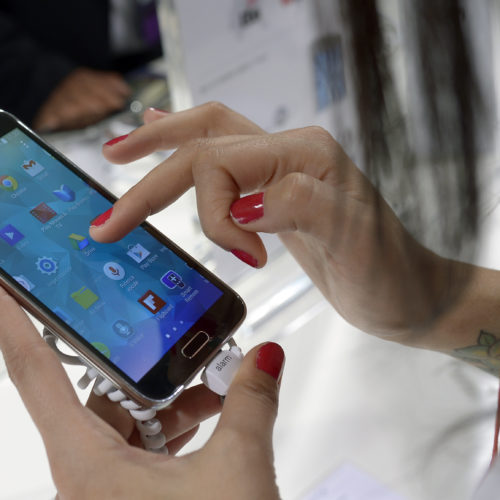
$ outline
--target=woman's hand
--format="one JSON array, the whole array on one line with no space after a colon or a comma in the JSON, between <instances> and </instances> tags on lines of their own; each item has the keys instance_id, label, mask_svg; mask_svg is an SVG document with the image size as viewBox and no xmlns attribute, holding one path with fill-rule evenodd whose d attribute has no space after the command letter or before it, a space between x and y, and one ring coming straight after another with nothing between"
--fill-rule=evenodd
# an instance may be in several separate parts
<instances>
[{"instance_id":1,"label":"woman's hand","mask_svg":"<svg viewBox=\"0 0 500 500\"><path fill-rule=\"evenodd\" d=\"M272 431L277 411L278 391L284 360L283 350L276 344L266 344L252 350L246 357L230 388L216 430L205 446L198 451L181 457L159 455L139 448L131 417L115 403L92 396L86 408L81 405L56 355L43 341L27 316L12 298L0 287L0 315L10 319L0 323L0 346L9 374L41 434L46 448L55 484L60 498L99 499L107 498L134 499L167 498L184 499L274 499L279 497L274 476L272 441ZM199 423L220 410L219 398L204 387L194 387L183 394L168 408L156 416L162 421L170 452L175 453L193 436Z\"/></svg>"},{"instance_id":2,"label":"woman's hand","mask_svg":"<svg viewBox=\"0 0 500 500\"><path fill-rule=\"evenodd\" d=\"M210 239L254 267L262 267L266 261L266 251L257 232L277 233L328 300L349 322L372 333L409 343L414 341L414 327L429 324L442 302L447 283L448 270L444 261L418 244L405 230L391 209L333 138L324 129L312 127L273 134L268 134L251 122L220 104L212 103L171 115L150 109L145 116L146 124L127 136L116 139L104 146L104 155L113 163L127 163L158 150L178 148L174 154L158 166L119 200L112 211L99 218L91 228L91 236L102 243L118 240L150 215L163 209L192 186L196 187L199 217L204 231Z\"/></svg>"},{"instance_id":3,"label":"woman's hand","mask_svg":"<svg viewBox=\"0 0 500 500\"><path fill-rule=\"evenodd\" d=\"M33 122L33 126L37 131L44 132L82 128L98 122L110 114L123 109L131 93L131 89L122 76L118 73L107 71L96 70L84 67L79 67L74 70L63 79L47 98L38 111Z\"/></svg>"}]
</instances>

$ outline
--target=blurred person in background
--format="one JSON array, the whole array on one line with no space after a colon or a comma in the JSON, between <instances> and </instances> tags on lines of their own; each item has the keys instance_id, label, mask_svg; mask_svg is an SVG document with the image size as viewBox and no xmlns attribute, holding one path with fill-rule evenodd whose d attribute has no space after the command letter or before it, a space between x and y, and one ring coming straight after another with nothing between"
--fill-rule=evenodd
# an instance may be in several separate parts
<instances>
[{"instance_id":1,"label":"blurred person in background","mask_svg":"<svg viewBox=\"0 0 500 500\"><path fill-rule=\"evenodd\" d=\"M114 112L123 110L132 91L126 81L126 74L161 56L162 52L156 15L156 6L154 0L98 0L74 1L52 0L41 2L34 0L2 0L0 4L0 56L2 63L0 70L0 107L14 114L40 132L80 128L97 122Z\"/></svg>"},{"instance_id":2,"label":"blurred person in background","mask_svg":"<svg viewBox=\"0 0 500 500\"><path fill-rule=\"evenodd\" d=\"M344 0L343 5L355 77L354 84L363 152L361 171L329 133L317 126L271 134L217 102L170 115L154 108L145 113L145 125L104 145L104 155L114 163L127 163L155 151L176 148L176 152L138 183L90 228L92 238L103 243L120 239L148 216L166 207L188 189L195 185L201 225L209 238L254 268L264 267L267 256L258 232L276 233L327 299L345 319L366 332L410 346L440 351L474 364L498 377L500 361L493 347L500 343L500 271L475 266L473 262L479 227L478 154L477 138L491 126L487 112L494 104L482 101L475 76L460 3L454 0L407 2L407 28L411 42L409 55L419 69L420 107L423 113L418 147L399 103L385 49L383 28L375 0ZM11 318L11 323L0 325L0 345L13 378L46 443L56 485L62 497L73 497L87 484L88 497L104 496L111 490L123 498L203 498L278 499L273 465L272 434L284 356L277 344L266 344L251 351L229 392L216 432L200 451L181 457L157 457L137 449L107 401L89 401L92 417L78 403L67 380L59 394L38 382L41 374L59 384L62 368L17 304L4 293L0 313ZM500 480L500 463L495 461L476 499L498 498L498 489L486 489ZM207 400L192 400L182 419L193 424L190 414L204 415ZM427 209L440 216L438 231L430 231ZM63 459L68 438L76 460ZM22 363L31 351L37 353L34 367ZM66 428L52 425L56 415L65 415ZM89 485L87 471L92 471L94 482ZM71 410L64 411L66 401L72 401Z\"/></svg>"}]
</instances>

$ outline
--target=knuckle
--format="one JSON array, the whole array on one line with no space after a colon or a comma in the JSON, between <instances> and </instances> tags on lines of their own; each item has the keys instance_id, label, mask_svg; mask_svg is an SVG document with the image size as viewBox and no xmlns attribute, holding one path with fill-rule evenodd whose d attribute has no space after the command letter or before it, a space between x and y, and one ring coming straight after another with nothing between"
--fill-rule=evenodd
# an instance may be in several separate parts
<instances>
[{"instance_id":1,"label":"knuckle","mask_svg":"<svg viewBox=\"0 0 500 500\"><path fill-rule=\"evenodd\" d=\"M297 172L287 175L283 180L283 187L281 194L284 202L292 208L296 206L301 208L308 204L313 196L314 187L313 186L312 179L306 174Z\"/></svg>"},{"instance_id":2,"label":"knuckle","mask_svg":"<svg viewBox=\"0 0 500 500\"><path fill-rule=\"evenodd\" d=\"M310 209L315 197L315 193L317 186L313 178L303 173L291 173L283 179L283 185L280 193L282 202L289 212L290 229L294 231L301 230L307 230L312 211Z\"/></svg>"},{"instance_id":3,"label":"knuckle","mask_svg":"<svg viewBox=\"0 0 500 500\"><path fill-rule=\"evenodd\" d=\"M211 101L202 105L202 111L206 117L205 122L207 124L204 129L204 136L209 137L220 128L223 126L232 112L232 110L225 105L217 101Z\"/></svg>"},{"instance_id":4,"label":"knuckle","mask_svg":"<svg viewBox=\"0 0 500 500\"><path fill-rule=\"evenodd\" d=\"M313 125L305 128L304 131L314 137L317 141L321 141L327 144L336 144L336 142L331 135L326 129L322 127L317 125Z\"/></svg>"},{"instance_id":5,"label":"knuckle","mask_svg":"<svg viewBox=\"0 0 500 500\"><path fill-rule=\"evenodd\" d=\"M218 101L210 101L202 105L204 110L212 119L216 119L222 116L226 116L232 111L226 105Z\"/></svg>"},{"instance_id":6,"label":"knuckle","mask_svg":"<svg viewBox=\"0 0 500 500\"><path fill-rule=\"evenodd\" d=\"M334 156L338 156L339 152L341 148L339 144L327 130L320 126L315 125L313 126L307 127L304 129L305 137L310 139L310 143L313 148L318 152L322 152L326 154L330 157Z\"/></svg>"}]
</instances>

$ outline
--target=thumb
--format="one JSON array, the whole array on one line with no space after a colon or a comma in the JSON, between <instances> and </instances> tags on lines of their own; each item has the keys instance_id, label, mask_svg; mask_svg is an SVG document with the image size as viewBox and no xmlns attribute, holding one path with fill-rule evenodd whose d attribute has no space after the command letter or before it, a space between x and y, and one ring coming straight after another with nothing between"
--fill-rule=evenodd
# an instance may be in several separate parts
<instances>
[{"instance_id":1,"label":"thumb","mask_svg":"<svg viewBox=\"0 0 500 500\"><path fill-rule=\"evenodd\" d=\"M270 342L252 349L245 357L229 389L216 431L231 430L242 436L248 437L256 442L263 442L268 446L272 446L272 431L277 414L278 406L278 395L285 358L284 351L278 344Z\"/></svg>"}]
</instances>

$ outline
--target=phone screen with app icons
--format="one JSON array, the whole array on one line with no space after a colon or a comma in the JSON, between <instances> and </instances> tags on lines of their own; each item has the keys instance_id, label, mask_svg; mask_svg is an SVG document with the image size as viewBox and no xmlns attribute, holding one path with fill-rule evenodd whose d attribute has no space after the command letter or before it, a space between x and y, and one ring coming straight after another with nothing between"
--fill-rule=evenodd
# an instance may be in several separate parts
<instances>
[{"instance_id":1,"label":"phone screen with app icons","mask_svg":"<svg viewBox=\"0 0 500 500\"><path fill-rule=\"evenodd\" d=\"M136 228L121 241L111 244L100 244L90 238L88 232L90 221L111 207L112 203L82 176L73 171L18 127L0 137L0 267L20 285L135 383L146 375L159 361L223 295L224 291L143 227Z\"/></svg>"}]
</instances>

